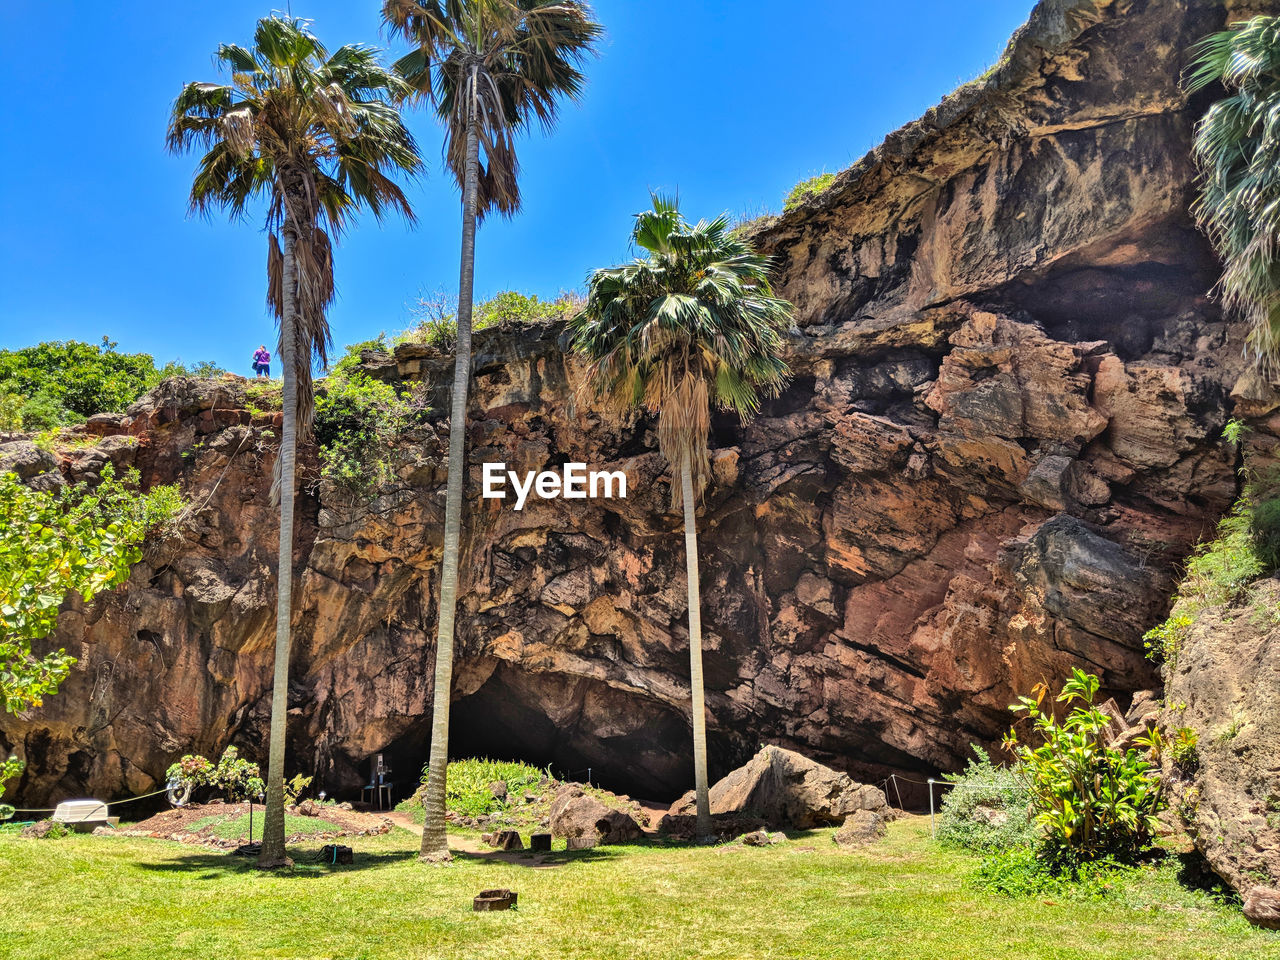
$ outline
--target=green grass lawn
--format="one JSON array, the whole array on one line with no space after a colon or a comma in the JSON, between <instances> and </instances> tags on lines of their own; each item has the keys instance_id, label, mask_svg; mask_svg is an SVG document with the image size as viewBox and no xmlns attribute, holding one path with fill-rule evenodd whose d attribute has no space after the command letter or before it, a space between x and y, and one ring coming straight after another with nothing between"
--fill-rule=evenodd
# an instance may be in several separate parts
<instances>
[{"instance_id":1,"label":"green grass lawn","mask_svg":"<svg viewBox=\"0 0 1280 960\"><path fill-rule=\"evenodd\" d=\"M1175 862L1140 871L1100 899L1004 898L975 888L966 881L978 859L931 844L927 819L912 818L892 824L887 840L860 853L840 852L827 829L794 835L786 844L765 848L614 847L557 856L541 868L487 856L464 856L443 869L417 863L418 838L399 828L384 836L355 839L356 863L346 868L307 864L288 874L260 875L241 858L158 840L77 835L47 842L0 835L3 905L0 915L0 956L7 960L113 960L117 958L388 958L618 958L900 958L906 960L949 958L1244 958L1280 957L1280 935L1253 929L1235 909L1177 884ZM471 897L488 887L509 887L520 893L518 912L472 913ZM315 854L317 844L292 851L298 859Z\"/></svg>"},{"instance_id":2,"label":"green grass lawn","mask_svg":"<svg viewBox=\"0 0 1280 960\"><path fill-rule=\"evenodd\" d=\"M207 828L212 835L225 840L248 839L250 831L250 815L246 813L234 817L218 814L207 816L193 823L190 828L190 832L197 832ZM285 814L285 836L304 836L326 832L337 832L339 827L327 821L315 818ZM252 814L252 826L254 839L260 839L264 828L265 812L260 807Z\"/></svg>"}]
</instances>

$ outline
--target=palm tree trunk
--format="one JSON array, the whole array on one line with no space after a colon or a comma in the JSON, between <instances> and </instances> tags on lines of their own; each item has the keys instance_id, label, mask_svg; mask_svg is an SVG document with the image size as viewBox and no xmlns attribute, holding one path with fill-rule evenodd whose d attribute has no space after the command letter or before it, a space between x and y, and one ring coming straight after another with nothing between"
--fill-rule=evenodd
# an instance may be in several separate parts
<instances>
[{"instance_id":1,"label":"palm tree trunk","mask_svg":"<svg viewBox=\"0 0 1280 960\"><path fill-rule=\"evenodd\" d=\"M280 514L276 635L264 828L258 867L271 868L292 865L285 850L284 797L283 791L291 628L297 417L297 387L295 361L297 312L296 235L290 227L283 230L283 304L280 340L283 384L282 395L282 436L280 450Z\"/></svg>"},{"instance_id":2,"label":"palm tree trunk","mask_svg":"<svg viewBox=\"0 0 1280 960\"><path fill-rule=\"evenodd\" d=\"M700 606L700 582L698 562L695 505L691 469L691 453L686 447L682 460L681 473L687 576L693 743L696 803L696 835L699 840L710 838L712 834L708 784Z\"/></svg>"},{"instance_id":3,"label":"palm tree trunk","mask_svg":"<svg viewBox=\"0 0 1280 960\"><path fill-rule=\"evenodd\" d=\"M435 862L450 860L445 815L449 720L464 483L466 478L466 420L471 361L471 334L478 180L478 137L475 118L468 119L465 177L463 196L463 230L457 320L457 340L450 424L447 490L441 580L441 590L435 660L433 713L427 786L424 799L424 825L420 858Z\"/></svg>"}]
</instances>

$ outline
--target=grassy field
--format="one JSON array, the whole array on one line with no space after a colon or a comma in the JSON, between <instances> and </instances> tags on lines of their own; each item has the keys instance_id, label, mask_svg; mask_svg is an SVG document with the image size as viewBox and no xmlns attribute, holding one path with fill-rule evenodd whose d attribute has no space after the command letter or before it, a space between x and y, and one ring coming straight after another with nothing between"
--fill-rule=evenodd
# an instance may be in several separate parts
<instances>
[{"instance_id":1,"label":"grassy field","mask_svg":"<svg viewBox=\"0 0 1280 960\"><path fill-rule=\"evenodd\" d=\"M422 958L789 958L1073 958L1280 958L1280 935L1251 928L1235 909L1178 884L1176 862L1139 872L1099 899L1004 898L975 888L967 881L977 858L937 847L929 841L927 817L893 823L887 840L858 854L838 851L828 829L799 834L777 847L614 847L556 856L540 867L494 854L460 856L450 868L427 867L415 861L418 838L399 828L385 836L356 839L356 864L344 868L308 863L284 875L259 875L243 859L159 840L83 836L37 842L0 834L4 908L0 912L0 956L7 960L115 960L119 958L355 958L403 960ZM472 913L471 897L488 887L509 887L520 893L518 912ZM292 852L300 861L316 851L305 846Z\"/></svg>"}]
</instances>

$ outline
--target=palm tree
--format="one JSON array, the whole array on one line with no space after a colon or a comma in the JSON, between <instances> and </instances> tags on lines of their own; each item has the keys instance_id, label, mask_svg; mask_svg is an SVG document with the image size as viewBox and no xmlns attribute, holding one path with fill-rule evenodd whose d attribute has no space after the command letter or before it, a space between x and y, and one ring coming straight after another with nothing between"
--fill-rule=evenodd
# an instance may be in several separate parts
<instances>
[{"instance_id":1,"label":"palm tree","mask_svg":"<svg viewBox=\"0 0 1280 960\"><path fill-rule=\"evenodd\" d=\"M437 862L450 860L445 824L448 731L465 466L466 412L471 363L471 331L476 222L493 209L509 217L521 207L514 136L536 120L549 132L557 116L559 98L579 99L585 78L579 69L602 31L585 2L563 0L385 0L384 18L390 29L416 46L394 66L420 94L430 99L445 130L445 161L463 192L463 224L454 379L452 392L446 506L434 683L433 711L421 859Z\"/></svg>"},{"instance_id":2,"label":"palm tree","mask_svg":"<svg viewBox=\"0 0 1280 960\"><path fill-rule=\"evenodd\" d=\"M330 56L311 31L308 21L273 16L258 21L252 49L223 44L214 58L230 72L230 83L186 83L174 104L166 142L171 152L204 149L190 192L191 211L206 215L219 208L237 220L245 217L251 200L267 200L268 303L280 322L279 349L283 372L283 431L272 495L280 510L277 617L264 835L259 866L272 867L289 864L285 849L283 792L292 588L292 560L297 440L308 437L313 413L312 362L326 363L331 337L325 313L334 296L332 243L363 207L379 218L392 209L413 220L409 204L393 175L418 173L422 160L394 104L410 92L402 80L378 63L376 50L360 45L343 46Z\"/></svg>"},{"instance_id":3,"label":"palm tree","mask_svg":"<svg viewBox=\"0 0 1280 960\"><path fill-rule=\"evenodd\" d=\"M1265 371L1274 372L1280 357L1280 18L1259 16L1202 40L1195 49L1196 65L1188 85L1193 92L1217 83L1226 87L1228 95L1211 106L1196 127L1192 151L1202 174L1199 194L1193 206L1193 214L1225 263L1221 282L1225 306L1241 312L1250 327L1247 350Z\"/></svg>"},{"instance_id":4,"label":"palm tree","mask_svg":"<svg viewBox=\"0 0 1280 960\"><path fill-rule=\"evenodd\" d=\"M574 349L588 359L586 385L621 411L639 407L656 416L659 450L672 469L672 507L683 506L688 592L693 745L698 837L711 836L707 770L696 517L696 502L708 479L711 406L738 413L744 423L758 411L762 395L776 396L786 381L789 369L779 355L794 313L791 303L774 297L767 275L772 262L731 232L726 217L689 226L673 200L654 195L651 209L637 215L631 241L646 254L623 266L598 270L591 276L585 310L571 321Z\"/></svg>"}]
</instances>

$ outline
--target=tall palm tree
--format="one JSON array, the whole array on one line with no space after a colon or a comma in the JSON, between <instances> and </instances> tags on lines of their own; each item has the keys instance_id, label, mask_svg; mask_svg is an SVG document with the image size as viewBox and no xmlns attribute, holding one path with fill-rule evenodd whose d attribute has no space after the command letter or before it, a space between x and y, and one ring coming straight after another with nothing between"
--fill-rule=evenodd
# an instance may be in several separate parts
<instances>
[{"instance_id":1,"label":"tall palm tree","mask_svg":"<svg viewBox=\"0 0 1280 960\"><path fill-rule=\"evenodd\" d=\"M450 860L445 824L448 730L465 468L466 409L471 365L471 332L476 222L492 210L510 217L521 207L514 136L536 120L548 132L557 117L559 98L579 99L585 79L580 69L602 31L585 2L561 0L385 0L384 19L391 30L416 46L394 66L419 93L430 100L445 131L445 161L463 192L463 226L457 318L456 353L451 412L446 507L434 683L433 713L421 859L436 862Z\"/></svg>"},{"instance_id":2,"label":"tall palm tree","mask_svg":"<svg viewBox=\"0 0 1280 960\"><path fill-rule=\"evenodd\" d=\"M1193 206L1193 214L1225 263L1221 284L1225 306L1243 314L1250 328L1247 348L1261 368L1274 373L1280 360L1280 18L1259 16L1207 37L1196 46L1196 66L1187 84L1193 92L1217 83L1225 87L1228 95L1211 106L1196 127L1192 151L1202 174L1199 194Z\"/></svg>"},{"instance_id":3,"label":"tall palm tree","mask_svg":"<svg viewBox=\"0 0 1280 960\"><path fill-rule=\"evenodd\" d=\"M379 63L376 50L360 45L343 46L330 56L305 21L273 16L258 21L252 49L223 44L215 57L230 74L230 83L187 83L174 103L167 138L168 148L176 154L193 148L204 149L190 192L190 210L207 216L218 208L241 220L255 198L267 200L268 302L279 321L279 351L283 373L283 430L272 495L280 510L277 615L264 838L258 865L270 868L289 864L285 849L283 788L290 638L297 440L309 434L313 412L312 362L326 363L331 338L325 311L334 297L332 244L359 210L367 207L379 220L390 209L412 219L409 203L392 176L416 174L422 166L417 149L394 104L410 92L402 80Z\"/></svg>"},{"instance_id":4,"label":"tall palm tree","mask_svg":"<svg viewBox=\"0 0 1280 960\"><path fill-rule=\"evenodd\" d=\"M640 407L657 417L659 450L672 470L672 507L682 504L687 564L693 745L698 837L707 838L712 832L708 792L696 516L696 503L708 479L711 406L738 413L744 423L758 411L762 396L777 396L789 373L780 353L794 313L791 303L774 297L767 275L772 261L732 234L725 217L688 225L674 200L654 195L651 209L637 215L631 240L645 255L625 265L594 272L584 312L571 321L574 349L589 360L586 385L621 411Z\"/></svg>"}]
</instances>

